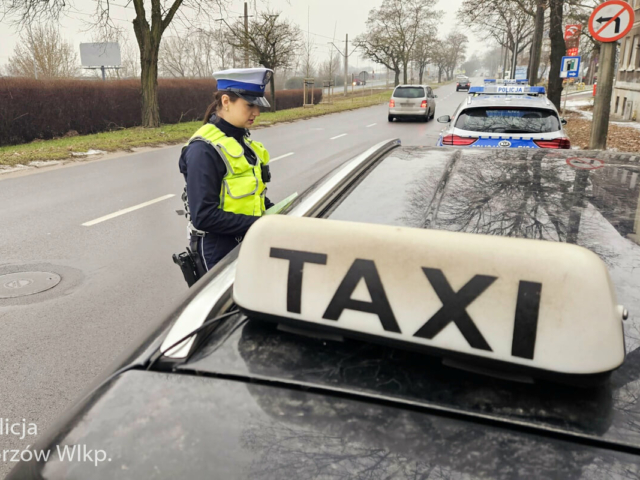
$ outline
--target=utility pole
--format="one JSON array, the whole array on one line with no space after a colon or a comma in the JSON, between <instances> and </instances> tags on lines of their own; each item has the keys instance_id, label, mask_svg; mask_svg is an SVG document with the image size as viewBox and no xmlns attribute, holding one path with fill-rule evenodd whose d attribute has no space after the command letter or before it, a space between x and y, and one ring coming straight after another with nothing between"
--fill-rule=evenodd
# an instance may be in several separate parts
<instances>
[{"instance_id":1,"label":"utility pole","mask_svg":"<svg viewBox=\"0 0 640 480\"><path fill-rule=\"evenodd\" d=\"M345 41L345 48L344 53L333 43L331 41L331 45L337 50L340 55L343 55L344 59L344 95L346 96L348 93L348 59L349 55L351 55L356 51L357 47L349 54L348 49L348 34L346 34Z\"/></svg>"},{"instance_id":2,"label":"utility pole","mask_svg":"<svg viewBox=\"0 0 640 480\"><path fill-rule=\"evenodd\" d=\"M616 42L601 43L600 54L600 59L598 73L598 82L594 105L592 125L589 147L590 150L600 149L605 150L608 131L611 100L615 70L615 61L617 46Z\"/></svg>"},{"instance_id":3,"label":"utility pole","mask_svg":"<svg viewBox=\"0 0 640 480\"><path fill-rule=\"evenodd\" d=\"M513 54L513 60L511 74L510 78L515 80L515 75L517 63L517 57L518 53L519 41L520 40L516 39L515 46Z\"/></svg>"},{"instance_id":4,"label":"utility pole","mask_svg":"<svg viewBox=\"0 0 640 480\"><path fill-rule=\"evenodd\" d=\"M348 85L347 87L348 79L348 34L346 34L345 43L344 64L344 95L346 96L348 93Z\"/></svg>"},{"instance_id":5,"label":"utility pole","mask_svg":"<svg viewBox=\"0 0 640 480\"><path fill-rule=\"evenodd\" d=\"M245 31L244 60L244 67L249 69L249 59L248 36L248 4L246 1L244 4L244 27Z\"/></svg>"}]
</instances>

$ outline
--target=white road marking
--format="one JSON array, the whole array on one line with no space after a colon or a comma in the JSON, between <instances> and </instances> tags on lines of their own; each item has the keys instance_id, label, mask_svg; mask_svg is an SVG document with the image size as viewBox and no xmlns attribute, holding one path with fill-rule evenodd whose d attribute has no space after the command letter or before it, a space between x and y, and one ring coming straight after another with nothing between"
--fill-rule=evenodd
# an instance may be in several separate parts
<instances>
[{"instance_id":1,"label":"white road marking","mask_svg":"<svg viewBox=\"0 0 640 480\"><path fill-rule=\"evenodd\" d=\"M169 194L158 198L121 210L82 224L82 226L91 226L134 211L151 205L173 197L176 195L174 194Z\"/></svg>"},{"instance_id":2,"label":"white road marking","mask_svg":"<svg viewBox=\"0 0 640 480\"><path fill-rule=\"evenodd\" d=\"M367 128L377 125L377 123L372 123L374 124L367 125L366 128Z\"/></svg>"},{"instance_id":3,"label":"white road marking","mask_svg":"<svg viewBox=\"0 0 640 480\"><path fill-rule=\"evenodd\" d=\"M345 133L343 134L341 134L334 137L330 138L330 140L335 140L335 139L348 135Z\"/></svg>"},{"instance_id":4,"label":"white road marking","mask_svg":"<svg viewBox=\"0 0 640 480\"><path fill-rule=\"evenodd\" d=\"M271 163L279 160L293 155L295 153L293 152L289 152L289 153L282 155L272 159L271 158L269 163Z\"/></svg>"}]
</instances>

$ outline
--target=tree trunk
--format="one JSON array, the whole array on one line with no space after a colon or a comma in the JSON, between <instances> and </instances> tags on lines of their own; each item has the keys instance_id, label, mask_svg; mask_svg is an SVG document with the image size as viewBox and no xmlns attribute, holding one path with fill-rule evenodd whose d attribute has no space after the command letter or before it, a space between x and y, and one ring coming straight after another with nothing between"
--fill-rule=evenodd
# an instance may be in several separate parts
<instances>
[{"instance_id":1,"label":"tree trunk","mask_svg":"<svg viewBox=\"0 0 640 480\"><path fill-rule=\"evenodd\" d=\"M160 115L157 91L158 65L158 48L148 45L141 57L141 75L142 97L142 126L152 128L160 126Z\"/></svg>"},{"instance_id":2,"label":"tree trunk","mask_svg":"<svg viewBox=\"0 0 640 480\"><path fill-rule=\"evenodd\" d=\"M404 60L403 65L403 82L404 84L408 84L407 66L408 62Z\"/></svg>"},{"instance_id":3,"label":"tree trunk","mask_svg":"<svg viewBox=\"0 0 640 480\"><path fill-rule=\"evenodd\" d=\"M566 47L564 39L562 23L563 21L563 0L550 0L550 36L551 44L550 65L548 89L548 98L556 107L559 111L561 109L562 81L560 74L562 59L566 51Z\"/></svg>"},{"instance_id":4,"label":"tree trunk","mask_svg":"<svg viewBox=\"0 0 640 480\"><path fill-rule=\"evenodd\" d=\"M396 69L398 70L394 70L395 75L394 82L394 86L398 86L400 83L400 69Z\"/></svg>"},{"instance_id":5,"label":"tree trunk","mask_svg":"<svg viewBox=\"0 0 640 480\"><path fill-rule=\"evenodd\" d=\"M536 12L535 27L532 43L532 47L529 68L528 77L530 81L530 85L536 85L539 79L538 74L540 63L544 25L544 4L538 4Z\"/></svg>"},{"instance_id":6,"label":"tree trunk","mask_svg":"<svg viewBox=\"0 0 640 480\"><path fill-rule=\"evenodd\" d=\"M438 67L438 82L439 84L442 83L442 68L440 67Z\"/></svg>"},{"instance_id":7,"label":"tree trunk","mask_svg":"<svg viewBox=\"0 0 640 480\"><path fill-rule=\"evenodd\" d=\"M137 17L133 23L134 30L140 51L141 73L142 107L142 126L151 128L160 127L160 116L157 92L158 62L158 55L161 38L162 33L159 28L150 28L145 18Z\"/></svg>"},{"instance_id":8,"label":"tree trunk","mask_svg":"<svg viewBox=\"0 0 640 480\"><path fill-rule=\"evenodd\" d=\"M424 67L420 66L422 67L419 67L419 84L422 84L423 82Z\"/></svg>"},{"instance_id":9,"label":"tree trunk","mask_svg":"<svg viewBox=\"0 0 640 480\"><path fill-rule=\"evenodd\" d=\"M272 76L270 82L271 102L271 112L276 112L276 105L275 84L275 71Z\"/></svg>"}]
</instances>

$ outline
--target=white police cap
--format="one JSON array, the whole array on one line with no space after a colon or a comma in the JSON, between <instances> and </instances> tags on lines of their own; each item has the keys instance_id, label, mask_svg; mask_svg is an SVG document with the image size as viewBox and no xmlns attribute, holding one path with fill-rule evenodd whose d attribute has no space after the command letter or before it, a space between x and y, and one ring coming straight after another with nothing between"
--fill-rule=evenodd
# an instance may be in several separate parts
<instances>
[{"instance_id":1,"label":"white police cap","mask_svg":"<svg viewBox=\"0 0 640 480\"><path fill-rule=\"evenodd\" d=\"M271 69L263 68L251 68L247 69L229 69L212 74L217 81L219 91L226 91L234 93L248 102L248 103L262 107L270 107L269 103L264 97L265 88L271 79L273 72Z\"/></svg>"}]
</instances>

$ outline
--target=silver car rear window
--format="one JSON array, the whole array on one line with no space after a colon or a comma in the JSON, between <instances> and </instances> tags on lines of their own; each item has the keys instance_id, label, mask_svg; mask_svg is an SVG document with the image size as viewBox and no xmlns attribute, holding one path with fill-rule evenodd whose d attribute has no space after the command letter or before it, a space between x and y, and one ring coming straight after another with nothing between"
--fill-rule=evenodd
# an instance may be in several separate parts
<instances>
[{"instance_id":1,"label":"silver car rear window","mask_svg":"<svg viewBox=\"0 0 640 480\"><path fill-rule=\"evenodd\" d=\"M553 111L546 109L508 107L504 108L490 108L472 108L463 110L456 121L455 128L477 132L496 133L545 133L560 131L560 122L558 117Z\"/></svg>"},{"instance_id":2,"label":"silver car rear window","mask_svg":"<svg viewBox=\"0 0 640 480\"><path fill-rule=\"evenodd\" d=\"M397 87L393 95L393 96L397 98L421 98L426 96L425 91L423 87Z\"/></svg>"}]
</instances>

